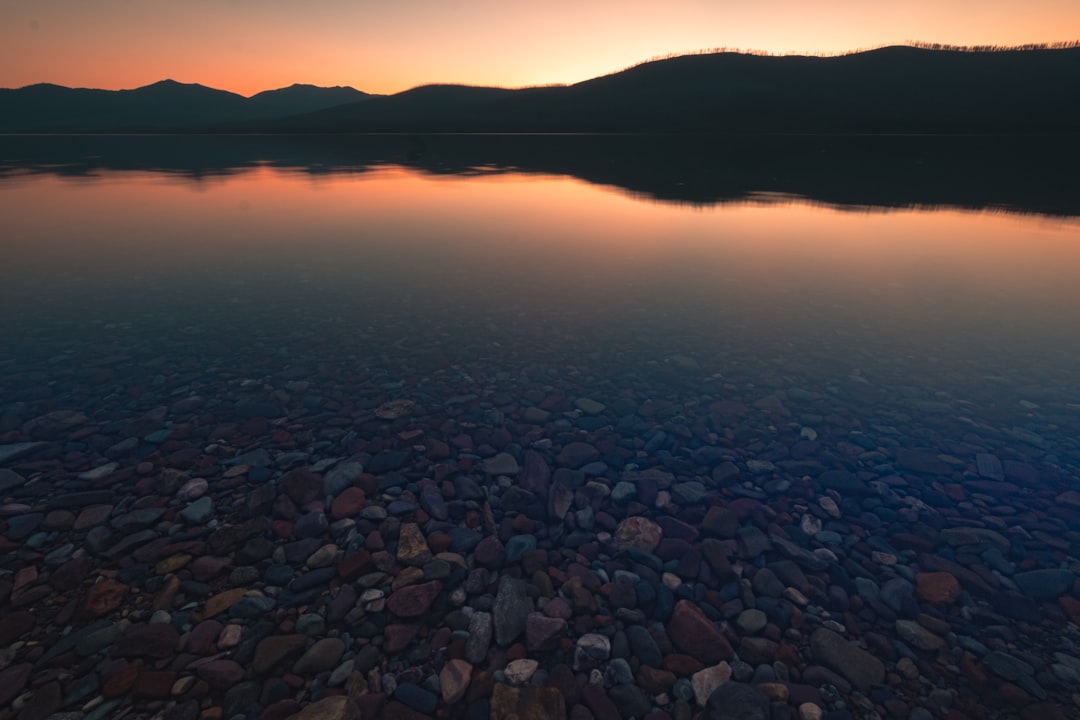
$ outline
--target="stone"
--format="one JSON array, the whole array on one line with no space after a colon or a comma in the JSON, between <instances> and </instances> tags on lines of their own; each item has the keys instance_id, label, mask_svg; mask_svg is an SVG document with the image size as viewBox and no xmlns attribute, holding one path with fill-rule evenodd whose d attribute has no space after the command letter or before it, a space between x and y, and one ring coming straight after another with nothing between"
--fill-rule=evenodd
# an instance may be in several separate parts
<instances>
[{"instance_id":1,"label":"stone","mask_svg":"<svg viewBox=\"0 0 1080 720\"><path fill-rule=\"evenodd\" d=\"M925 572L916 574L916 594L921 601L936 604L948 604L954 602L959 598L961 591L960 585L955 576L947 572Z\"/></svg>"},{"instance_id":2,"label":"stone","mask_svg":"<svg viewBox=\"0 0 1080 720\"><path fill-rule=\"evenodd\" d=\"M556 463L561 467L576 469L596 460L600 457L600 452L592 445L582 442L571 442L562 448L556 457Z\"/></svg>"},{"instance_id":3,"label":"stone","mask_svg":"<svg viewBox=\"0 0 1080 720\"><path fill-rule=\"evenodd\" d=\"M719 686L710 696L706 704L708 720L769 720L771 716L771 705L768 697L753 687L739 682L728 682Z\"/></svg>"},{"instance_id":4,"label":"stone","mask_svg":"<svg viewBox=\"0 0 1080 720\"><path fill-rule=\"evenodd\" d=\"M180 518L189 525L200 525L204 524L212 518L214 513L213 500L207 496L203 496L191 503L179 513Z\"/></svg>"},{"instance_id":5,"label":"stone","mask_svg":"<svg viewBox=\"0 0 1080 720\"><path fill-rule=\"evenodd\" d=\"M443 702L447 705L454 705L462 699L470 684L473 668L470 663L462 659L450 659L439 673L439 682Z\"/></svg>"},{"instance_id":6,"label":"stone","mask_svg":"<svg viewBox=\"0 0 1080 720\"><path fill-rule=\"evenodd\" d=\"M1072 585L1076 577L1072 571L1065 569L1041 569L1018 573L1013 576L1013 580L1022 593L1037 600L1048 600L1055 599L1065 594Z\"/></svg>"},{"instance_id":7,"label":"stone","mask_svg":"<svg viewBox=\"0 0 1080 720\"><path fill-rule=\"evenodd\" d=\"M83 619L94 619L108 614L118 609L123 602L129 590L129 586L111 579L105 579L89 587L80 608L79 613Z\"/></svg>"},{"instance_id":8,"label":"stone","mask_svg":"<svg viewBox=\"0 0 1080 720\"><path fill-rule=\"evenodd\" d=\"M142 657L157 659L163 659L171 657L177 649L180 637L179 633L172 625L164 623L140 623L131 625L113 646L112 653L115 657L130 658Z\"/></svg>"},{"instance_id":9,"label":"stone","mask_svg":"<svg viewBox=\"0 0 1080 720\"><path fill-rule=\"evenodd\" d=\"M493 625L492 614L485 612L475 612L470 619L468 629L469 635L466 641L465 654L468 661L473 664L483 663L486 658L493 638Z\"/></svg>"},{"instance_id":10,"label":"stone","mask_svg":"<svg viewBox=\"0 0 1080 720\"><path fill-rule=\"evenodd\" d=\"M505 576L500 579L498 590L492 612L495 642L500 646L504 647L515 641L525 630L528 616L534 609L533 601L528 596L525 582Z\"/></svg>"},{"instance_id":11,"label":"stone","mask_svg":"<svg viewBox=\"0 0 1080 720\"><path fill-rule=\"evenodd\" d=\"M642 516L632 516L620 522L615 531L614 537L619 549L632 547L647 553L653 553L663 537L662 528L656 523Z\"/></svg>"},{"instance_id":12,"label":"stone","mask_svg":"<svg viewBox=\"0 0 1080 720\"><path fill-rule=\"evenodd\" d=\"M307 636L300 634L291 634L289 635L272 635L261 640L256 647L252 661L252 667L257 675L265 675L276 666L292 657L299 655L305 648L307 644Z\"/></svg>"},{"instance_id":13,"label":"stone","mask_svg":"<svg viewBox=\"0 0 1080 720\"><path fill-rule=\"evenodd\" d=\"M709 698L716 689L731 679L732 673L732 667L726 662L722 662L716 665L705 668L693 674L690 679L693 688L695 701L700 707L705 707Z\"/></svg>"},{"instance_id":14,"label":"stone","mask_svg":"<svg viewBox=\"0 0 1080 720\"><path fill-rule=\"evenodd\" d=\"M442 590L442 583L438 580L433 580L428 582L401 588L392 593L387 600L386 606L391 612L399 617L407 618L418 617L424 614L431 606Z\"/></svg>"},{"instance_id":15,"label":"stone","mask_svg":"<svg viewBox=\"0 0 1080 720\"><path fill-rule=\"evenodd\" d=\"M245 673L245 668L233 660L227 659L217 659L198 666L197 675L213 688L217 690L226 690L243 680Z\"/></svg>"},{"instance_id":16,"label":"stone","mask_svg":"<svg viewBox=\"0 0 1080 720\"><path fill-rule=\"evenodd\" d=\"M542 613L534 612L527 615L525 632L526 636L526 646L530 652L553 649L559 638L565 634L567 629L567 621L561 618L550 617Z\"/></svg>"},{"instance_id":17,"label":"stone","mask_svg":"<svg viewBox=\"0 0 1080 720\"><path fill-rule=\"evenodd\" d=\"M611 641L606 636L595 633L587 633L579 637L575 645L574 662L575 669L588 669L595 667L609 658L611 653Z\"/></svg>"},{"instance_id":18,"label":"stone","mask_svg":"<svg viewBox=\"0 0 1080 720\"><path fill-rule=\"evenodd\" d=\"M507 681L511 684L516 686L523 685L529 681L535 673L539 667L539 662L534 659L525 658L516 660L507 664L503 671Z\"/></svg>"},{"instance_id":19,"label":"stone","mask_svg":"<svg viewBox=\"0 0 1080 720\"><path fill-rule=\"evenodd\" d=\"M753 635L764 629L768 622L768 618L765 613L757 609L749 609L744 611L735 619L735 624L741 633L748 635Z\"/></svg>"},{"instance_id":20,"label":"stone","mask_svg":"<svg viewBox=\"0 0 1080 720\"><path fill-rule=\"evenodd\" d=\"M837 633L826 628L818 628L811 636L811 648L817 661L846 678L852 685L861 690L866 691L872 687L881 684L885 676L885 666L880 660Z\"/></svg>"},{"instance_id":21,"label":"stone","mask_svg":"<svg viewBox=\"0 0 1080 720\"><path fill-rule=\"evenodd\" d=\"M400 529L396 556L398 561L405 565L420 567L431 560L432 554L425 538L418 525L414 523L403 523Z\"/></svg>"},{"instance_id":22,"label":"stone","mask_svg":"<svg viewBox=\"0 0 1080 720\"><path fill-rule=\"evenodd\" d=\"M298 712L288 717L288 720L361 720L361 713L359 707L354 700L347 696L340 695L326 697L307 706Z\"/></svg>"},{"instance_id":23,"label":"stone","mask_svg":"<svg viewBox=\"0 0 1080 720\"><path fill-rule=\"evenodd\" d=\"M492 693L490 708L490 720L566 720L566 704L562 693L556 688L534 685L526 685L519 688L497 682Z\"/></svg>"},{"instance_id":24,"label":"stone","mask_svg":"<svg viewBox=\"0 0 1080 720\"><path fill-rule=\"evenodd\" d=\"M516 475L520 472L520 468L516 459L508 453L496 453L496 455L484 461L484 471L489 475Z\"/></svg>"},{"instance_id":25,"label":"stone","mask_svg":"<svg viewBox=\"0 0 1080 720\"><path fill-rule=\"evenodd\" d=\"M720 630L704 613L699 607L689 600L683 599L676 603L667 626L669 636L674 646L680 651L708 665L734 659L734 653L729 642Z\"/></svg>"},{"instance_id":26,"label":"stone","mask_svg":"<svg viewBox=\"0 0 1080 720\"><path fill-rule=\"evenodd\" d=\"M336 667L346 650L345 644L341 639L332 637L321 639L307 649L293 667L293 672L298 675L316 675L322 672L331 670Z\"/></svg>"},{"instance_id":27,"label":"stone","mask_svg":"<svg viewBox=\"0 0 1080 720\"><path fill-rule=\"evenodd\" d=\"M899 619L894 623L897 633L901 640L919 649L929 651L936 651L945 647L946 643L944 639L934 634L915 621Z\"/></svg>"}]
</instances>

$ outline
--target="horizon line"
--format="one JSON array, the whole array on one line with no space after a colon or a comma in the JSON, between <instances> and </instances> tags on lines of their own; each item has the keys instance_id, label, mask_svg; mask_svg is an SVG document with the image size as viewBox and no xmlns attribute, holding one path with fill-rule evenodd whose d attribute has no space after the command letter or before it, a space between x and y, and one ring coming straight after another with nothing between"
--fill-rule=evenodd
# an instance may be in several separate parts
<instances>
[{"instance_id":1,"label":"horizon line","mask_svg":"<svg viewBox=\"0 0 1080 720\"><path fill-rule=\"evenodd\" d=\"M258 91L249 95L200 82L183 82L169 77L136 87L105 88L101 87L69 86L47 81L41 81L17 87L2 87L0 90L20 90L41 85L48 85L71 90L98 90L108 92L133 91L168 82L226 92L248 100L262 93L302 86L324 89L351 89L373 97L389 97L425 87L446 86L485 88L504 90L523 90L541 88L567 87L592 80L619 74L651 63L680 58L724 54L734 54L758 57L783 58L840 58L894 48L907 48L943 52L988 53L1023 52L1080 49L1080 39L1008 45L959 45L908 40L898 43L887 43L841 51L787 51L783 52L722 46L655 55L613 71L572 82L557 82L515 86L475 85L462 81L435 81L418 84L393 93L374 93L365 91L353 85L330 85L322 86L306 82L295 82Z\"/></svg>"}]
</instances>

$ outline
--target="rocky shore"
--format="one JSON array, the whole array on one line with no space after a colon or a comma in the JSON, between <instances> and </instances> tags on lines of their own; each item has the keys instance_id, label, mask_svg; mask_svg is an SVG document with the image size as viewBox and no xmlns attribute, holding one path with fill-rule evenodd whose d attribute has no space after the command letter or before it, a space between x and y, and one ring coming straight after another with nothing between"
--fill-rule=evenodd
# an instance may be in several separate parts
<instances>
[{"instance_id":1,"label":"rocky shore","mask_svg":"<svg viewBox=\"0 0 1080 720\"><path fill-rule=\"evenodd\" d=\"M1050 720L1080 717L1080 486L1072 468L1079 455L1068 422L1025 400L1029 425L974 419L958 401L913 399L899 407L855 377L833 396L784 383L670 383L662 394L631 384L457 376L396 382L364 372L281 373L209 383L197 363L149 365L144 382L124 382L133 359L120 355L73 370L62 393L48 384L53 374L6 365L0 417L0 720L202 720L443 719L842 720L849 718ZM673 356L659 373L697 372L692 360Z\"/></svg>"}]
</instances>

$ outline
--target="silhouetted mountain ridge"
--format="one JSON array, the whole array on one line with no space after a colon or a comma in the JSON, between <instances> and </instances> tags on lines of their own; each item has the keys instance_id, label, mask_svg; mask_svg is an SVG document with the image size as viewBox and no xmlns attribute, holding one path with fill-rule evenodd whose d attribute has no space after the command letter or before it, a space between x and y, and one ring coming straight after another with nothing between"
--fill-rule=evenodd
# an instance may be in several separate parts
<instances>
[{"instance_id":1,"label":"silhouetted mountain ridge","mask_svg":"<svg viewBox=\"0 0 1080 720\"><path fill-rule=\"evenodd\" d=\"M43 83L14 90L0 89L0 131L64 132L71 131L146 131L179 130L212 124L248 122L308 113L341 104L361 101L372 96L349 87L318 87L311 85L297 85L263 92L248 98L241 95L197 84L166 79L140 88L114 91L67 87Z\"/></svg>"},{"instance_id":2,"label":"silhouetted mountain ridge","mask_svg":"<svg viewBox=\"0 0 1080 720\"><path fill-rule=\"evenodd\" d=\"M427 85L389 96L350 97L324 89L325 106L301 109L304 86L291 87L295 100L244 98L198 86L167 86L169 101L157 101L153 112L113 102L110 113L81 111L73 99L59 118L23 97L0 94L0 105L15 108L0 115L0 130L133 129L228 132L281 132L654 133L763 133L884 132L949 133L1080 132L1080 47L966 51L895 46L835 57L758 55L729 52L681 56L643 63L623 71L567 86L509 89L453 85Z\"/></svg>"}]
</instances>

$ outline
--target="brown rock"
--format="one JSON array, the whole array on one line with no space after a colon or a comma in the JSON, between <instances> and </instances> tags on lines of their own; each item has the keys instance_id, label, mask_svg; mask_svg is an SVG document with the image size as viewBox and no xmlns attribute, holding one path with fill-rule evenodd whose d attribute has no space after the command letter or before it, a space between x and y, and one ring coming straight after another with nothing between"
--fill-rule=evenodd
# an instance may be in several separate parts
<instances>
[{"instance_id":1,"label":"brown rock","mask_svg":"<svg viewBox=\"0 0 1080 720\"><path fill-rule=\"evenodd\" d=\"M681 651L697 659L707 665L712 665L724 660L731 661L735 656L729 642L717 626L691 601L684 599L677 602L668 625L668 633L674 646Z\"/></svg>"},{"instance_id":2,"label":"brown rock","mask_svg":"<svg viewBox=\"0 0 1080 720\"><path fill-rule=\"evenodd\" d=\"M18 716L18 720L43 720L61 708L62 702L62 690L59 682L53 681L34 689L29 701L24 705Z\"/></svg>"},{"instance_id":3,"label":"brown rock","mask_svg":"<svg viewBox=\"0 0 1080 720\"><path fill-rule=\"evenodd\" d=\"M817 661L843 676L856 687L864 691L882 682L885 675L885 667L880 660L837 633L825 628L820 628L811 635L811 648Z\"/></svg>"},{"instance_id":4,"label":"brown rock","mask_svg":"<svg viewBox=\"0 0 1080 720\"><path fill-rule=\"evenodd\" d=\"M299 712L291 716L288 720L361 720L360 710L355 701L345 696L339 695L325 698L309 705Z\"/></svg>"},{"instance_id":5,"label":"brown rock","mask_svg":"<svg viewBox=\"0 0 1080 720\"><path fill-rule=\"evenodd\" d=\"M555 688L532 685L517 688L501 683L495 685L491 700L490 720L566 720L566 706L561 692Z\"/></svg>"},{"instance_id":6,"label":"brown rock","mask_svg":"<svg viewBox=\"0 0 1080 720\"><path fill-rule=\"evenodd\" d=\"M391 594L387 601L387 608L395 615L406 618L417 617L426 612L442 590L442 583L436 579L426 583L404 587Z\"/></svg>"},{"instance_id":7,"label":"brown rock","mask_svg":"<svg viewBox=\"0 0 1080 720\"><path fill-rule=\"evenodd\" d=\"M92 585L88 590L78 614L84 619L94 619L109 614L120 607L129 590L129 586L111 579L106 579Z\"/></svg>"},{"instance_id":8,"label":"brown rock","mask_svg":"<svg viewBox=\"0 0 1080 720\"><path fill-rule=\"evenodd\" d=\"M134 695L150 699L168 700L171 695L171 689L177 678L177 673L165 671L144 671L139 676L134 687Z\"/></svg>"},{"instance_id":9,"label":"brown rock","mask_svg":"<svg viewBox=\"0 0 1080 720\"><path fill-rule=\"evenodd\" d=\"M102 695L106 698L115 698L120 697L128 693L133 687L142 671L142 666L141 662L133 662L127 664L117 672L107 679L102 687Z\"/></svg>"},{"instance_id":10,"label":"brown rock","mask_svg":"<svg viewBox=\"0 0 1080 720\"><path fill-rule=\"evenodd\" d=\"M21 693L29 680L33 667L32 663L23 663L10 666L0 671L0 708L4 707Z\"/></svg>"},{"instance_id":11,"label":"brown rock","mask_svg":"<svg viewBox=\"0 0 1080 720\"><path fill-rule=\"evenodd\" d=\"M180 636L178 631L171 625L166 623L140 623L131 625L125 633L113 646L112 654L117 657L143 657L159 659L171 658L177 648Z\"/></svg>"},{"instance_id":12,"label":"brown rock","mask_svg":"<svg viewBox=\"0 0 1080 720\"><path fill-rule=\"evenodd\" d=\"M916 574L916 593L921 601L937 604L946 604L954 602L959 598L961 590L958 580L950 572L925 572Z\"/></svg>"},{"instance_id":13,"label":"brown rock","mask_svg":"<svg viewBox=\"0 0 1080 720\"><path fill-rule=\"evenodd\" d=\"M444 666L439 675L439 679L443 702L447 705L453 705L463 698L471 680L473 669L472 665L463 659L452 659Z\"/></svg>"},{"instance_id":14,"label":"brown rock","mask_svg":"<svg viewBox=\"0 0 1080 720\"><path fill-rule=\"evenodd\" d=\"M280 663L286 660L299 655L305 648L307 643L307 637L299 634L277 635L265 638L257 644L252 663L252 667L257 675L263 675L267 673Z\"/></svg>"},{"instance_id":15,"label":"brown rock","mask_svg":"<svg viewBox=\"0 0 1080 720\"><path fill-rule=\"evenodd\" d=\"M207 682L210 687L217 690L226 690L243 680L245 673L244 667L232 660L226 659L218 659L199 666L197 672L198 676Z\"/></svg>"},{"instance_id":16,"label":"brown rock","mask_svg":"<svg viewBox=\"0 0 1080 720\"><path fill-rule=\"evenodd\" d=\"M305 468L296 468L286 473L281 482L284 493L299 506L304 505L322 496L323 485L321 476L311 472Z\"/></svg>"},{"instance_id":17,"label":"brown rock","mask_svg":"<svg viewBox=\"0 0 1080 720\"><path fill-rule=\"evenodd\" d=\"M342 491L331 503L330 513L332 520L338 520L356 517L366 504L366 493L359 487L351 486Z\"/></svg>"},{"instance_id":18,"label":"brown rock","mask_svg":"<svg viewBox=\"0 0 1080 720\"><path fill-rule=\"evenodd\" d=\"M234 588L217 594L208 599L201 617L208 619L227 611L249 591L245 588Z\"/></svg>"},{"instance_id":19,"label":"brown rock","mask_svg":"<svg viewBox=\"0 0 1080 720\"><path fill-rule=\"evenodd\" d=\"M0 619L0 648L5 648L18 638L34 629L36 622L36 616L28 611L18 611L4 614ZM0 701L0 706L4 705Z\"/></svg>"},{"instance_id":20,"label":"brown rock","mask_svg":"<svg viewBox=\"0 0 1080 720\"><path fill-rule=\"evenodd\" d=\"M398 561L404 565L419 567L431 560L432 554L423 534L416 523L403 523L400 529L396 557Z\"/></svg>"},{"instance_id":21,"label":"brown rock","mask_svg":"<svg viewBox=\"0 0 1080 720\"><path fill-rule=\"evenodd\" d=\"M615 540L620 548L631 546L648 553L654 552L663 535L661 527L653 521L641 516L632 516L620 522L615 531Z\"/></svg>"}]
</instances>

